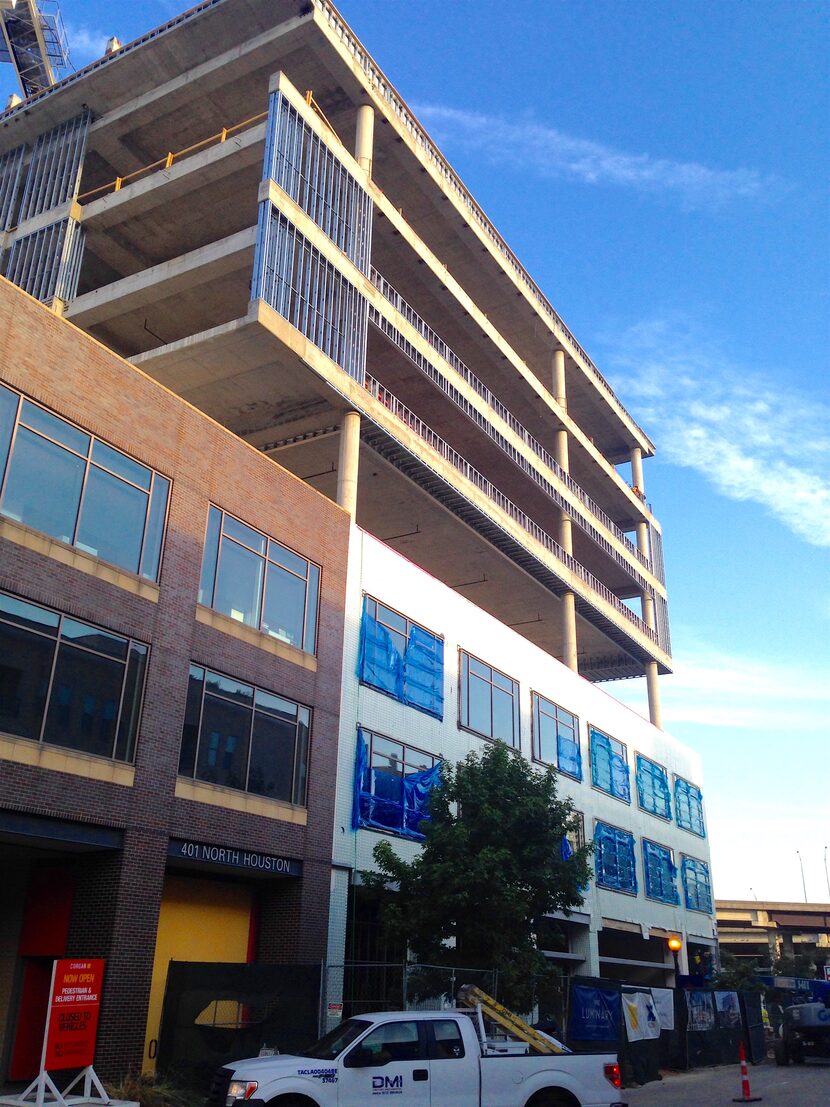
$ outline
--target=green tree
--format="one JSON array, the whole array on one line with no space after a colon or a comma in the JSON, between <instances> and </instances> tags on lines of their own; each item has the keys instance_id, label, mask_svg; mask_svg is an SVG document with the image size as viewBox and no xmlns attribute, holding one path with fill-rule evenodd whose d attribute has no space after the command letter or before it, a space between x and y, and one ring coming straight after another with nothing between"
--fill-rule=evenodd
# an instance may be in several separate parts
<instances>
[{"instance_id":1,"label":"green tree","mask_svg":"<svg viewBox=\"0 0 830 1107\"><path fill-rule=\"evenodd\" d=\"M757 959L739 958L727 950L721 950L720 955L721 967L711 981L712 987L721 990L764 991L764 985L758 980L758 971L769 971L760 965Z\"/></svg>"},{"instance_id":2,"label":"green tree","mask_svg":"<svg viewBox=\"0 0 830 1107\"><path fill-rule=\"evenodd\" d=\"M588 860L593 846L582 846L564 860L562 841L577 826L572 800L557 798L555 770L539 773L502 743L495 743L479 755L471 754L454 768L447 765L431 799L431 821L421 824L426 836L421 854L410 863L400 860L387 840L373 850L379 873L366 878L377 890L389 880L398 884L397 894L387 897L382 918L392 937L403 938L420 962L438 965L454 965L498 970L500 1000L522 1011L531 1009L535 985L552 975L547 960L535 947L536 924L546 913L578 908L590 876Z\"/></svg>"}]
</instances>

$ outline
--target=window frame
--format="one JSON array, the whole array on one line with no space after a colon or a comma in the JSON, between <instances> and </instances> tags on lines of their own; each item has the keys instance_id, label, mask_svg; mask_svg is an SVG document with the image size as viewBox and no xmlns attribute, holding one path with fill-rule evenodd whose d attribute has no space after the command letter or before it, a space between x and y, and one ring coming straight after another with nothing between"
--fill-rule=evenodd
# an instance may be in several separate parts
<instances>
[{"instance_id":1,"label":"window frame","mask_svg":"<svg viewBox=\"0 0 830 1107\"><path fill-rule=\"evenodd\" d=\"M3 589L0 594L58 617L53 634L14 622L0 608L0 624L9 626L52 642L54 646L49 666L49 675L43 700L42 714L37 739L1 731L13 738L37 743L41 748L52 749L124 765L134 764L143 715L151 646L143 641L77 617ZM48 742L44 738L55 688L55 679L62 645L122 665L123 671L118 701L118 708L113 724L112 752L108 756L77 747ZM124 717L126 684L134 645L143 650L144 670L141 679L136 716L127 740L130 755L127 759L114 756L119 744L121 723ZM63 626L69 620L125 642L124 661L109 654L63 637Z\"/></svg>"},{"instance_id":2,"label":"window frame","mask_svg":"<svg viewBox=\"0 0 830 1107\"><path fill-rule=\"evenodd\" d=\"M177 776L181 778L265 800L270 800L308 809L309 778L314 710L310 705L302 703L291 697L234 676L197 661L191 661L188 672L188 683L192 677L194 668L202 670L196 737L193 753L193 770L190 775L181 771L181 745L187 718L183 721ZM292 703L297 709L294 738L294 751L291 776L292 781L291 790L294 797L298 772L297 758L299 746L300 710L308 712L306 759L302 799L286 800L249 790L254 728L257 708L256 699L257 692ZM208 675L213 675L246 687L251 690L251 706L243 705L251 716L246 738L247 746L245 762L245 788L240 788L233 785L215 783L197 775L202 738L205 698L210 694L231 703L238 702L225 694L208 691Z\"/></svg>"},{"instance_id":3,"label":"window frame","mask_svg":"<svg viewBox=\"0 0 830 1107\"><path fill-rule=\"evenodd\" d=\"M674 850L670 847L643 836L641 846L643 873L643 882L644 894L647 899L673 906L680 906L680 895L677 885L677 877L680 871L675 862ZM674 868L676 876L672 886L675 896L668 898L649 892L649 868L647 864L646 844L655 849L665 851L668 855L670 865Z\"/></svg>"},{"instance_id":4,"label":"window frame","mask_svg":"<svg viewBox=\"0 0 830 1107\"><path fill-rule=\"evenodd\" d=\"M714 915L714 899L711 876L711 868L708 862L696 857L683 853L681 857L680 873L683 892L683 904L687 910L694 911L710 916ZM690 902L690 898L686 875L690 871L688 867L689 863L696 866L702 866L706 873L706 887L708 895L708 907L695 906ZM697 891L698 877L695 873L695 886Z\"/></svg>"},{"instance_id":5,"label":"window frame","mask_svg":"<svg viewBox=\"0 0 830 1107\"><path fill-rule=\"evenodd\" d=\"M675 807L675 819L677 826L701 840L705 840L707 836L706 829L706 822L704 810L702 789L687 778L675 773L673 791ZM699 832L685 822L681 822L681 805L678 801L678 784L683 784L689 789L694 789L697 794L695 798L699 807L700 819L702 830Z\"/></svg>"},{"instance_id":6,"label":"window frame","mask_svg":"<svg viewBox=\"0 0 830 1107\"><path fill-rule=\"evenodd\" d=\"M443 635L432 630L368 592L363 591L362 597L360 633L364 633L363 620L370 614L376 624L397 636L402 636L405 640L403 651L399 651L403 669L403 694L400 698L392 691L366 679L361 670L358 677L360 683L400 703L443 721L445 661L445 640ZM406 671L408 654L413 627L428 636L437 643L441 642L441 669L439 678L440 690L440 710L434 711L408 698L406 690ZM384 621L378 616L380 608L402 620L405 628L403 631L389 622ZM373 604L374 611L369 610Z\"/></svg>"},{"instance_id":7,"label":"window frame","mask_svg":"<svg viewBox=\"0 0 830 1107\"><path fill-rule=\"evenodd\" d=\"M631 807L631 768L628 757L628 745L604 731L588 722L589 740L589 757L591 768L591 784L592 788ZM623 752L623 759L627 768L628 797L618 795L613 790L613 774L612 778L612 787L610 791L596 782L594 770L594 752L593 737L595 733L606 739L612 744L611 753L615 752L612 746L617 745Z\"/></svg>"},{"instance_id":8,"label":"window frame","mask_svg":"<svg viewBox=\"0 0 830 1107\"><path fill-rule=\"evenodd\" d=\"M585 829L585 817L584 812L575 809L572 813L572 818L577 818L577 830L566 833L566 838L573 852L581 848L586 844Z\"/></svg>"},{"instance_id":9,"label":"window frame","mask_svg":"<svg viewBox=\"0 0 830 1107\"><path fill-rule=\"evenodd\" d=\"M460 729L490 741L505 741L503 739L479 730L469 724L469 692L470 672L469 665L470 659L490 670L491 675L488 680L491 689L490 704L491 730L493 713L493 688L498 687L493 680L492 674L497 673L512 684L511 696L513 703L512 717L514 742L504 744L517 752L521 752L521 686L519 681L459 645L458 652L459 657L458 674L458 725ZM466 704L467 723L463 719L463 713ZM479 679L483 680L488 679L473 673ZM463 686L466 672L466 692ZM499 691L505 692L507 690L499 687Z\"/></svg>"},{"instance_id":10,"label":"window frame","mask_svg":"<svg viewBox=\"0 0 830 1107\"><path fill-rule=\"evenodd\" d=\"M403 768L407 767L407 750L432 760L432 764L425 769L434 768L436 764L442 763L446 759L440 754L435 754L415 746L407 741L393 737L358 723L356 730L356 734L358 741L361 736L366 744L367 769L372 772L373 742L375 738L399 745L403 748ZM413 840L402 825L400 830L393 827L370 826L361 823L359 829L371 832L390 835L408 840ZM365 792L377 799L383 800L374 793ZM403 779L407 774L403 772L399 775ZM422 769L413 769L413 771L426 771ZM360 792L364 791L361 785Z\"/></svg>"},{"instance_id":11,"label":"window frame","mask_svg":"<svg viewBox=\"0 0 830 1107\"><path fill-rule=\"evenodd\" d=\"M0 519L6 518L88 555L140 579L156 583L160 580L165 550L172 496L173 481L170 477L109 442L3 382L0 386L17 399L6 457L0 457ZM84 466L71 535L68 541L53 535L3 510L2 505L6 492L20 428L80 460ZM101 472L146 496L146 502L141 541L137 557L137 569L133 570L87 549L79 540L90 474L93 469ZM86 454L24 421L24 402L29 404L88 438ZM96 442L147 471L149 478L149 487L145 488L103 464L101 460L92 457ZM152 575L143 568L144 559L147 552L153 506L163 494L165 501L160 523L160 535L155 570Z\"/></svg>"},{"instance_id":12,"label":"window frame","mask_svg":"<svg viewBox=\"0 0 830 1107\"><path fill-rule=\"evenodd\" d=\"M639 895L637 883L636 837L631 831L607 822L595 816L594 821L594 834L595 852L594 876L597 888L615 893L629 896L636 899ZM602 882L597 863L600 858L601 846L596 846L596 833L599 826L626 836L631 847L632 856L631 861L631 870L634 881L634 889L619 888Z\"/></svg>"},{"instance_id":13,"label":"window frame","mask_svg":"<svg viewBox=\"0 0 830 1107\"><path fill-rule=\"evenodd\" d=\"M208 509L203 542L203 551L198 596L199 604L294 649L317 656L322 590L323 566L317 562L216 504L211 502ZM257 623L240 620L215 606L222 559L222 548L224 540L262 560L262 570L257 603ZM270 564L296 579L305 582L305 592L302 635L300 644L289 642L275 632L263 626L268 590L268 568ZM263 540L265 553L261 553L225 531L225 519L230 519L258 535ZM271 544L279 547L291 555L306 563L306 578L269 557ZM317 572L317 592L315 600L313 621L309 620L309 599L311 592L312 566ZM212 520L218 516L215 549L210 549ZM210 577L210 597L204 596L209 556L211 560ZM312 638L312 648L305 648L310 634Z\"/></svg>"},{"instance_id":14,"label":"window frame","mask_svg":"<svg viewBox=\"0 0 830 1107\"><path fill-rule=\"evenodd\" d=\"M640 752L635 750L634 755L635 760L634 773L638 804L638 808L655 817L669 823L673 822L672 809L672 791L669 781L669 773L666 767L652 758ZM646 806L642 800L639 778L640 762L646 763L653 768L662 772L666 790L667 813L665 814Z\"/></svg>"},{"instance_id":15,"label":"window frame","mask_svg":"<svg viewBox=\"0 0 830 1107\"><path fill-rule=\"evenodd\" d=\"M552 767L570 779L582 782L584 776L580 732L580 722L579 717L543 694L531 688L531 712L532 760L537 763ZM561 767L560 758L559 739L560 711L573 720L573 734L578 753L580 772L576 775ZM545 760L541 755L541 726L539 720L542 702L556 712L544 711L545 715L554 720L557 729L556 738L556 763Z\"/></svg>"}]
</instances>

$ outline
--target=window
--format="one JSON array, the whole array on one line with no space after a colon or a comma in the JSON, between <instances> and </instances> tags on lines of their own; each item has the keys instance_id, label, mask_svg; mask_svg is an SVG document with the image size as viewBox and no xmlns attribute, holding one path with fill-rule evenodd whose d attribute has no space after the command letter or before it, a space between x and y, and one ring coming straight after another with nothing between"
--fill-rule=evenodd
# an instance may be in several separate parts
<instances>
[{"instance_id":1,"label":"window","mask_svg":"<svg viewBox=\"0 0 830 1107\"><path fill-rule=\"evenodd\" d=\"M627 762L627 751L625 745L593 727L589 727L592 782L594 786L630 804L629 768Z\"/></svg>"},{"instance_id":2,"label":"window","mask_svg":"<svg viewBox=\"0 0 830 1107\"><path fill-rule=\"evenodd\" d=\"M519 686L517 681L461 650L460 657L460 725L486 737L504 741L509 746L518 747L520 743L519 708Z\"/></svg>"},{"instance_id":3,"label":"window","mask_svg":"<svg viewBox=\"0 0 830 1107\"><path fill-rule=\"evenodd\" d=\"M366 594L364 599L358 670L359 681L439 719L443 719L444 640Z\"/></svg>"},{"instance_id":4,"label":"window","mask_svg":"<svg viewBox=\"0 0 830 1107\"><path fill-rule=\"evenodd\" d=\"M680 901L676 885L677 868L674 864L672 850L643 838L643 863L645 882L645 893L647 897L666 903L677 905Z\"/></svg>"},{"instance_id":5,"label":"window","mask_svg":"<svg viewBox=\"0 0 830 1107\"><path fill-rule=\"evenodd\" d=\"M239 520L215 507L210 506L199 596L199 602L286 643L311 653L315 653L320 582L320 567Z\"/></svg>"},{"instance_id":6,"label":"window","mask_svg":"<svg viewBox=\"0 0 830 1107\"><path fill-rule=\"evenodd\" d=\"M179 774L202 781L300 805L305 803L311 717L310 709L285 698L193 664L190 671L186 712L180 753Z\"/></svg>"},{"instance_id":7,"label":"window","mask_svg":"<svg viewBox=\"0 0 830 1107\"><path fill-rule=\"evenodd\" d=\"M684 856L681 865L681 874L686 908L712 914L713 908L712 894L709 867L707 863L693 858Z\"/></svg>"},{"instance_id":8,"label":"window","mask_svg":"<svg viewBox=\"0 0 830 1107\"><path fill-rule=\"evenodd\" d=\"M573 810L571 818L573 825L567 832L561 843L561 854L562 860L568 860L573 854L577 850L585 844L584 817L583 813Z\"/></svg>"},{"instance_id":9,"label":"window","mask_svg":"<svg viewBox=\"0 0 830 1107\"><path fill-rule=\"evenodd\" d=\"M426 1053L422 1045L418 1021L394 1021L382 1024L363 1038L358 1047L361 1052L368 1051L373 1054L375 1065L385 1065L390 1063L425 1060ZM348 1055L345 1066L348 1067Z\"/></svg>"},{"instance_id":10,"label":"window","mask_svg":"<svg viewBox=\"0 0 830 1107\"><path fill-rule=\"evenodd\" d=\"M595 865L597 885L611 890L637 895L637 888L634 845L634 838L631 833L598 821L595 826Z\"/></svg>"},{"instance_id":11,"label":"window","mask_svg":"<svg viewBox=\"0 0 830 1107\"><path fill-rule=\"evenodd\" d=\"M431 1060L460 1059L465 1056L464 1044L459 1025L454 1019L434 1019L425 1023L428 1033L429 1056Z\"/></svg>"},{"instance_id":12,"label":"window","mask_svg":"<svg viewBox=\"0 0 830 1107\"><path fill-rule=\"evenodd\" d=\"M582 767L577 718L557 705L534 691L532 695L533 709L533 753L536 760L555 766L562 772L578 780L582 780Z\"/></svg>"},{"instance_id":13,"label":"window","mask_svg":"<svg viewBox=\"0 0 830 1107\"><path fill-rule=\"evenodd\" d=\"M636 754L636 780L639 806L644 810L667 820L671 820L671 803L667 772L663 767L640 754Z\"/></svg>"},{"instance_id":14,"label":"window","mask_svg":"<svg viewBox=\"0 0 830 1107\"><path fill-rule=\"evenodd\" d=\"M440 781L440 758L359 727L357 738L352 829L361 827L392 832L420 840L423 836L420 824L429 818L429 801L432 788Z\"/></svg>"},{"instance_id":15,"label":"window","mask_svg":"<svg viewBox=\"0 0 830 1107\"><path fill-rule=\"evenodd\" d=\"M148 652L146 645L0 592L0 732L124 762L133 760Z\"/></svg>"},{"instance_id":16,"label":"window","mask_svg":"<svg viewBox=\"0 0 830 1107\"><path fill-rule=\"evenodd\" d=\"M702 794L699 788L682 778L675 777L675 804L677 825L701 837L705 837L705 828L702 803Z\"/></svg>"},{"instance_id":17,"label":"window","mask_svg":"<svg viewBox=\"0 0 830 1107\"><path fill-rule=\"evenodd\" d=\"M0 513L121 568L157 581L170 482L164 477L84 431L0 385Z\"/></svg>"}]
</instances>

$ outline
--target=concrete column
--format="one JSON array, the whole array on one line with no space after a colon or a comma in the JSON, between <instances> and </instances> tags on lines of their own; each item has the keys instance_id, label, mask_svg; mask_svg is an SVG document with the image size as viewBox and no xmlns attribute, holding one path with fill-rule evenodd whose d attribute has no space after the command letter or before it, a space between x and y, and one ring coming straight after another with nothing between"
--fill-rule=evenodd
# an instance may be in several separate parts
<instances>
[{"instance_id":1,"label":"concrete column","mask_svg":"<svg viewBox=\"0 0 830 1107\"><path fill-rule=\"evenodd\" d=\"M631 468L632 484L643 494L645 494L644 480L642 462L642 452L641 448L636 446L632 448L630 458Z\"/></svg>"},{"instance_id":2,"label":"concrete column","mask_svg":"<svg viewBox=\"0 0 830 1107\"><path fill-rule=\"evenodd\" d=\"M348 511L353 520L356 516L360 431L360 415L353 410L345 413L340 433L340 441L337 488L337 503Z\"/></svg>"},{"instance_id":3,"label":"concrete column","mask_svg":"<svg viewBox=\"0 0 830 1107\"><path fill-rule=\"evenodd\" d=\"M561 510L559 520L559 543L568 555L573 555L572 532L572 522L570 517L567 512Z\"/></svg>"},{"instance_id":4,"label":"concrete column","mask_svg":"<svg viewBox=\"0 0 830 1107\"><path fill-rule=\"evenodd\" d=\"M555 432L556 434L554 452L555 459L562 470L569 473L569 457L568 434L567 430L562 429Z\"/></svg>"},{"instance_id":5,"label":"concrete column","mask_svg":"<svg viewBox=\"0 0 830 1107\"><path fill-rule=\"evenodd\" d=\"M650 592L644 591L641 594L642 614L643 620L649 628L655 630L656 628L655 611L655 607L653 595Z\"/></svg>"},{"instance_id":6,"label":"concrete column","mask_svg":"<svg viewBox=\"0 0 830 1107\"><path fill-rule=\"evenodd\" d=\"M598 931L588 926L576 929L572 935L570 943L570 952L579 954L584 958L584 962L576 970L580 975L599 976L600 972L598 945ZM583 906L582 910L587 910Z\"/></svg>"},{"instance_id":7,"label":"concrete column","mask_svg":"<svg viewBox=\"0 0 830 1107\"><path fill-rule=\"evenodd\" d=\"M657 729L662 729L662 715L659 690L657 662L653 661L648 661L645 667L650 721Z\"/></svg>"},{"instance_id":8,"label":"concrete column","mask_svg":"<svg viewBox=\"0 0 830 1107\"><path fill-rule=\"evenodd\" d=\"M361 168L365 170L370 178L372 174L373 142L375 113L371 105L362 105L358 108L355 149L355 157Z\"/></svg>"},{"instance_id":9,"label":"concrete column","mask_svg":"<svg viewBox=\"0 0 830 1107\"><path fill-rule=\"evenodd\" d=\"M649 537L649 531L648 524L644 521L636 523L636 541L637 549L645 556L650 558L651 555Z\"/></svg>"},{"instance_id":10,"label":"concrete column","mask_svg":"<svg viewBox=\"0 0 830 1107\"><path fill-rule=\"evenodd\" d=\"M578 672L575 602L575 596L573 592L568 591L561 596L562 604L562 615L563 653L562 660L565 665L574 672Z\"/></svg>"},{"instance_id":11,"label":"concrete column","mask_svg":"<svg viewBox=\"0 0 830 1107\"><path fill-rule=\"evenodd\" d=\"M563 350L555 350L553 359L552 390L554 398L563 409L567 410L567 398L565 372L565 355Z\"/></svg>"}]
</instances>

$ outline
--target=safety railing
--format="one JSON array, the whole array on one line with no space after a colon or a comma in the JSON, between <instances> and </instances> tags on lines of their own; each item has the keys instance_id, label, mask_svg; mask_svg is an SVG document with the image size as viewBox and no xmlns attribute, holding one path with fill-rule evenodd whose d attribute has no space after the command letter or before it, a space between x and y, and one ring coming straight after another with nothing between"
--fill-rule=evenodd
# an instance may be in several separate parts
<instances>
[{"instance_id":1,"label":"safety railing","mask_svg":"<svg viewBox=\"0 0 830 1107\"><path fill-rule=\"evenodd\" d=\"M410 136L419 151L439 174L446 189L458 198L472 220L487 237L520 283L528 292L538 308L549 318L558 337L564 339L615 405L644 437L644 433L625 410L610 385L539 288L526 271L405 104L403 100L333 6L326 0L314 0L315 6L325 19L329 27L361 69L373 89L384 101Z\"/></svg>"},{"instance_id":2,"label":"safety railing","mask_svg":"<svg viewBox=\"0 0 830 1107\"><path fill-rule=\"evenodd\" d=\"M88 202L91 198L119 191L127 184L154 172L171 168L175 162L208 147L222 144L235 135L249 129L266 120L268 116L267 111L251 117L209 136L202 140L177 151L170 151L163 157L126 175L117 177L103 185L79 195L78 202L82 204Z\"/></svg>"},{"instance_id":3,"label":"safety railing","mask_svg":"<svg viewBox=\"0 0 830 1107\"><path fill-rule=\"evenodd\" d=\"M516 523L611 606L646 637L656 643L658 635L611 591L520 509L462 456L379 382L367 373L364 383L366 390L397 419L426 443L467 480L475 486Z\"/></svg>"},{"instance_id":4,"label":"safety railing","mask_svg":"<svg viewBox=\"0 0 830 1107\"><path fill-rule=\"evenodd\" d=\"M635 546L622 530L610 517L573 479L510 411L446 344L374 267L371 272L372 283L395 309L464 380L537 456L557 477L592 515L624 545L627 551L645 567L651 569L651 560ZM446 382L438 374L430 373L431 378L446 392ZM609 552L613 551L613 547L608 546Z\"/></svg>"}]
</instances>

